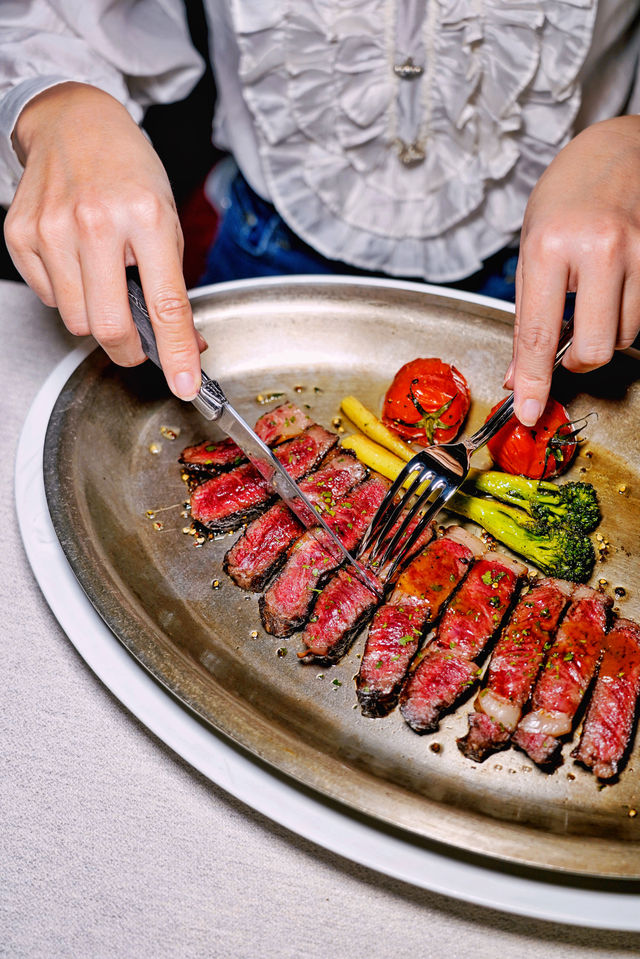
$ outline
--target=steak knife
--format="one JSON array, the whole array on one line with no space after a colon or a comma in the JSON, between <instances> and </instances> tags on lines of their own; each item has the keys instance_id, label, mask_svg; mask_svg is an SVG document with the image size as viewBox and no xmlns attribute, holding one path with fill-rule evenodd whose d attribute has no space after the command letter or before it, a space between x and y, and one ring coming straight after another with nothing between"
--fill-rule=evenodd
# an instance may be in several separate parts
<instances>
[{"instance_id":1,"label":"steak knife","mask_svg":"<svg viewBox=\"0 0 640 959\"><path fill-rule=\"evenodd\" d=\"M346 559L363 583L381 599L383 592L382 586L376 577L352 556L267 445L263 442L229 403L219 383L201 370L202 381L199 393L192 402L195 407L207 420L217 422L220 427L243 451L252 464L304 525L313 532L319 528L328 536L328 542L322 541L321 545L329 550L336 559ZM129 302L133 318L146 356L161 369L155 334L149 316L141 286L129 275L127 279Z\"/></svg>"}]
</instances>

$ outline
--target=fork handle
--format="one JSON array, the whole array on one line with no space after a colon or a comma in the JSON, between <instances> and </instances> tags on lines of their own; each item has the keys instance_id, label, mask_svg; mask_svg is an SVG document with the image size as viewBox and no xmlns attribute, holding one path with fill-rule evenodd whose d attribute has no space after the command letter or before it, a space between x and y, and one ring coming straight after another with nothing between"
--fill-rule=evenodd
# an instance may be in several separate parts
<instances>
[{"instance_id":1,"label":"fork handle","mask_svg":"<svg viewBox=\"0 0 640 959\"><path fill-rule=\"evenodd\" d=\"M504 402L480 428L468 439L463 441L470 455L480 448L506 424L513 414L514 402L514 395L512 392ZM563 327L560 337L553 367L553 372L559 366L573 339L574 327L574 317L572 316Z\"/></svg>"}]
</instances>

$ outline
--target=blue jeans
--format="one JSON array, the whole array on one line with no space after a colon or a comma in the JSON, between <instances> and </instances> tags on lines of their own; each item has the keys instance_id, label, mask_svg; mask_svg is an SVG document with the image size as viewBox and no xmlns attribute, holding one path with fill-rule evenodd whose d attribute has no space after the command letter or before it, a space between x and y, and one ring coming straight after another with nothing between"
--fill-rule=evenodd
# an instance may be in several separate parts
<instances>
[{"instance_id":1,"label":"blue jeans","mask_svg":"<svg viewBox=\"0 0 640 959\"><path fill-rule=\"evenodd\" d=\"M206 268L199 285L235 279L276 275L315 274L330 274L380 276L322 256L296 236L285 223L274 207L256 194L239 173L232 183L229 206L208 255ZM446 284L448 286L513 302L515 298L515 274L518 255L518 247L508 247L486 260L481 270L462 281Z\"/></svg>"}]
</instances>

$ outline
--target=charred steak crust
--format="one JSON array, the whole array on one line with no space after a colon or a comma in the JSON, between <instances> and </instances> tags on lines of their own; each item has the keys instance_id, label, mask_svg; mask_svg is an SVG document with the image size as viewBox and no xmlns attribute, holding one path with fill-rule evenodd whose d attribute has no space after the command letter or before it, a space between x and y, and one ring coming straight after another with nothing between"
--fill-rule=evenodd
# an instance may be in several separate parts
<instances>
[{"instance_id":1,"label":"charred steak crust","mask_svg":"<svg viewBox=\"0 0 640 959\"><path fill-rule=\"evenodd\" d=\"M571 755L588 768L600 779L609 780L617 776L630 752L635 730L640 699L640 625L626 619L618 619L606 637L605 651L600 666L596 683L588 706L580 742Z\"/></svg>"},{"instance_id":2,"label":"charred steak crust","mask_svg":"<svg viewBox=\"0 0 640 959\"><path fill-rule=\"evenodd\" d=\"M191 515L194 522L215 533L235 529L264 511L276 497L271 488L251 464L247 463L226 473L218 474L195 488L191 496ZM279 445L274 452L287 471L294 479L299 480L312 470L337 443L338 437L318 425L313 425L293 439Z\"/></svg>"},{"instance_id":3,"label":"charred steak crust","mask_svg":"<svg viewBox=\"0 0 640 959\"><path fill-rule=\"evenodd\" d=\"M452 708L472 691L481 671L478 666L486 648L499 631L526 570L526 566L496 552L486 552L475 563L445 612L435 638L417 658L401 693L400 708L404 719L415 732L423 733L437 730L442 714Z\"/></svg>"},{"instance_id":4,"label":"charred steak crust","mask_svg":"<svg viewBox=\"0 0 640 959\"><path fill-rule=\"evenodd\" d=\"M288 549L304 533L304 527L282 502L275 504L251 523L224 557L224 569L237 585L244 589L260 591L285 563ZM335 509L336 499L344 495L366 476L367 470L350 451L331 451L319 468L300 483L302 489L319 512L326 513Z\"/></svg>"},{"instance_id":5,"label":"charred steak crust","mask_svg":"<svg viewBox=\"0 0 640 959\"><path fill-rule=\"evenodd\" d=\"M572 602L559 628L533 692L530 709L520 721L513 737L513 742L527 753L537 765L550 766L560 761L560 749L563 739L571 733L579 711L593 678L603 649L611 599L598 591L582 586L575 589Z\"/></svg>"},{"instance_id":6,"label":"charred steak crust","mask_svg":"<svg viewBox=\"0 0 640 959\"><path fill-rule=\"evenodd\" d=\"M513 733L532 692L545 656L573 589L572 584L552 579L545 579L534 585L519 601L493 652L485 678L484 684L475 701L475 711L468 716L469 732L457 741L459 749L467 758L481 762L494 751L508 747Z\"/></svg>"},{"instance_id":7,"label":"charred steak crust","mask_svg":"<svg viewBox=\"0 0 640 959\"><path fill-rule=\"evenodd\" d=\"M466 574L473 557L472 550L449 533L431 542L408 566L400 577L389 601L376 611L367 639L356 682L357 696L363 715L373 718L385 716L395 707L407 672L426 630L436 621L442 610Z\"/></svg>"},{"instance_id":8,"label":"charred steak crust","mask_svg":"<svg viewBox=\"0 0 640 959\"><path fill-rule=\"evenodd\" d=\"M196 445L185 448L182 452L178 462L190 472L214 475L219 472L230 470L246 461L245 453L229 438L218 441L206 440ZM255 424L254 431L268 446L274 446L298 435L305 429L313 425L313 421L295 405L291 403L285 403L263 414Z\"/></svg>"}]
</instances>

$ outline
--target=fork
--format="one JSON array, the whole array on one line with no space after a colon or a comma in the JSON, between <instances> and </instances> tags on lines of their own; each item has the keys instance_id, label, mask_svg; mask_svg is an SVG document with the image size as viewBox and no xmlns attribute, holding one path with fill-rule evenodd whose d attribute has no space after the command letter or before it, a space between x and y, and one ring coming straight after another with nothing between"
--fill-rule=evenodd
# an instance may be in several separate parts
<instances>
[{"instance_id":1,"label":"fork","mask_svg":"<svg viewBox=\"0 0 640 959\"><path fill-rule=\"evenodd\" d=\"M355 557L359 559L367 552L367 564L385 570L385 580L390 581L426 526L439 512L460 487L468 475L471 456L504 426L513 414L514 396L512 392L504 402L474 434L457 442L432 446L415 455L402 469L387 493L375 514ZM572 341L574 324L572 316L562 329L553 368L556 370ZM407 513L401 523L397 523L404 509ZM406 492L396 500L397 495L404 487ZM417 521L412 529L409 528L417 516ZM414 496L416 501L407 509Z\"/></svg>"}]
</instances>

